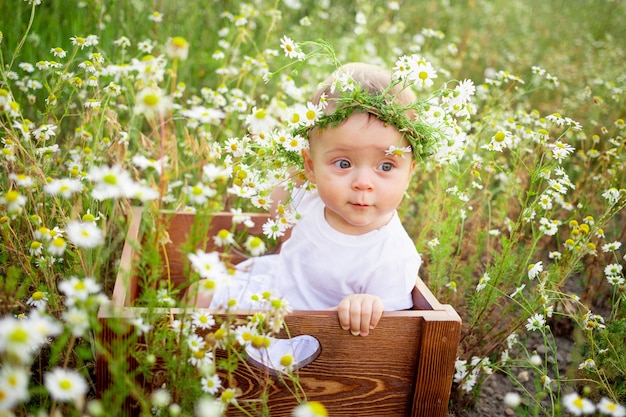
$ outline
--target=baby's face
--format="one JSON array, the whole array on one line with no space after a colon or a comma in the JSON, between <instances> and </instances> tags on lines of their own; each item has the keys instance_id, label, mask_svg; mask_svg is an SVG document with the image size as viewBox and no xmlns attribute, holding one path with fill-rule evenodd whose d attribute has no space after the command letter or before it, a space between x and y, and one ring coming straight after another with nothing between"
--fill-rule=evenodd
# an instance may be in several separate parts
<instances>
[{"instance_id":1,"label":"baby's face","mask_svg":"<svg viewBox=\"0 0 626 417\"><path fill-rule=\"evenodd\" d=\"M305 167L308 179L317 186L318 192L326 207L325 212L326 219L331 226L341 232L355 235L362 234L378 229L388 223L406 191L415 165L410 152L403 155L385 154L392 147L403 147L408 145L396 129L364 113L355 113L339 126L325 128L313 136L310 141L310 150L304 153Z\"/></svg>"}]
</instances>

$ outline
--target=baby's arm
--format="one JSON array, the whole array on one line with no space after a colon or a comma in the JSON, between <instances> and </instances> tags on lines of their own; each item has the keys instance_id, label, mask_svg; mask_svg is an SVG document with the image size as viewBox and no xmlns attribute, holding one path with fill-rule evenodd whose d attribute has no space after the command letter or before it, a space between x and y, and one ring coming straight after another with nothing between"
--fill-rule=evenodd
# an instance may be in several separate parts
<instances>
[{"instance_id":1,"label":"baby's arm","mask_svg":"<svg viewBox=\"0 0 626 417\"><path fill-rule=\"evenodd\" d=\"M367 336L370 330L374 329L378 323L383 313L384 309L383 303L379 297L367 294L352 294L344 298L337 306L338 315L341 327L345 330L350 330L353 335Z\"/></svg>"}]
</instances>

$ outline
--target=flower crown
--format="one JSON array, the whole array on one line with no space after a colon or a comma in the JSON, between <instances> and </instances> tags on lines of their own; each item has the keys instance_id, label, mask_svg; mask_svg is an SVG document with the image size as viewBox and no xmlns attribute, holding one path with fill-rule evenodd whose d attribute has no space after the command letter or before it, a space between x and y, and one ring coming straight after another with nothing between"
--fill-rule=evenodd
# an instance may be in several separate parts
<instances>
[{"instance_id":1,"label":"flower crown","mask_svg":"<svg viewBox=\"0 0 626 417\"><path fill-rule=\"evenodd\" d=\"M370 114L376 117L386 125L390 125L397 129L408 142L415 159L422 159L433 154L437 143L443 139L441 130L434 126L408 116L412 113L418 115L424 107L423 103L401 106L394 102L393 98L384 93L371 93L361 88L357 87L349 91L345 91L340 97L327 99L334 101L335 111L329 114L321 113L312 124L301 126L293 130L292 135L300 135L308 138L310 133L314 128L321 129L338 126L356 111Z\"/></svg>"},{"instance_id":2,"label":"flower crown","mask_svg":"<svg viewBox=\"0 0 626 417\"><path fill-rule=\"evenodd\" d=\"M318 104L308 103L308 114L294 125L292 136L299 135L308 139L311 130L338 126L356 111L372 114L384 123L397 129L408 142L414 159L419 161L434 155L437 163L448 163L457 161L464 148L465 136L463 130L457 124L457 119L463 119L470 115L469 102L474 92L474 84L468 80L457 83L456 88L449 88L447 83L433 91L424 98L418 98L406 104L398 103L397 96L407 89L414 93L413 86L420 90L425 90L432 86L437 74L432 66L422 58L414 55L399 58L391 76L391 83L384 90L372 92L365 88L346 71L335 73L331 87L332 97L321 96ZM388 152L403 156L405 148L397 148ZM331 112L323 111L331 104L335 109Z\"/></svg>"}]
</instances>

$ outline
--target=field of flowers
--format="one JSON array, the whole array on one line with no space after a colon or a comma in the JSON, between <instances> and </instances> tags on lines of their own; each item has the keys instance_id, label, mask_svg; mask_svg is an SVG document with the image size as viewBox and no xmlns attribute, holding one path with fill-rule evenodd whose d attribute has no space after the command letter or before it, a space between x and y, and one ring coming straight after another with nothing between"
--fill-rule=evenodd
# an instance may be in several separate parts
<instances>
[{"instance_id":1,"label":"field of flowers","mask_svg":"<svg viewBox=\"0 0 626 417\"><path fill-rule=\"evenodd\" d=\"M398 74L415 80L416 95L432 107L432 120L446 124L448 135L433 157L420 164L399 212L424 261L421 276L441 302L452 304L464 321L449 412L460 417L470 410L493 372L510 376L514 389L505 398L500 411L520 416L586 415L626 416L626 4L618 0L538 1L193 1L7 0L0 3L0 416L116 416L122 393L130 392L144 416L221 416L225 409L237 408L248 415L265 415L262 407L241 403L225 377L240 360L239 345L264 343L287 310L281 300L267 298L271 316L253 316L248 323L225 322L211 337L197 338L192 330L212 325L214 318L198 311L183 322L152 315L129 322L128 347L140 339L146 348L134 354L142 376L150 377L158 367L169 375L155 391L144 392L127 376L126 358L98 343L97 309L109 302L132 206L145 206L149 226L140 267L146 283L140 302L147 306L176 306L180 296L170 287L153 285L160 271L158 248L167 239L157 214L165 208L208 214L232 210L266 212L272 205L271 189L294 186L300 151L307 144L293 130L315 121L319 111L307 102L316 85L341 63L357 61L381 64ZM210 238L226 248L261 255L296 219L285 204L259 235L241 235L227 229ZM190 279L211 288L228 269L213 254L190 249ZM95 399L95 354L107 356L115 384ZM326 415L322 404L304 401L294 410L294 416ZM560 355L556 335L573 341L572 355ZM229 351L226 361L212 356L217 348ZM401 75L406 63L417 72Z\"/></svg>"}]
</instances>

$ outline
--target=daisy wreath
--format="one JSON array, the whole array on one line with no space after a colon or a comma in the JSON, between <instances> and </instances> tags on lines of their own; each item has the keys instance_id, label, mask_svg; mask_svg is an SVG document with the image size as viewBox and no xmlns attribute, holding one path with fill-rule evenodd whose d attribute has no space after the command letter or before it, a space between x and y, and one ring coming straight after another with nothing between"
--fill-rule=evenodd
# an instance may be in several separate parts
<instances>
[{"instance_id":1,"label":"daisy wreath","mask_svg":"<svg viewBox=\"0 0 626 417\"><path fill-rule=\"evenodd\" d=\"M466 146L466 131L470 128L469 117L474 110L471 101L475 88L471 79L458 82L451 80L443 83L441 87L428 92L439 74L428 61L417 55L404 56L397 59L391 77L391 84L383 91L372 93L356 82L348 71L334 73L332 89L333 97L322 96L319 104L308 103L304 114L292 123L292 136L308 138L312 129L338 126L356 111L370 113L385 123L396 128L409 143L410 148L392 147L387 153L404 157L404 152L412 152L414 160L423 161L430 156L435 164L455 163L462 157ZM291 40L283 40L283 44L289 45L289 50L284 50L287 56L303 61L318 53L320 49L339 67L331 46L319 41L305 43L319 46L317 53L305 54L301 51L301 47ZM406 89L419 90L415 100L405 105L398 104L396 97ZM325 107L331 103L335 109L331 112L324 112ZM454 88L448 87L455 84Z\"/></svg>"}]
</instances>

